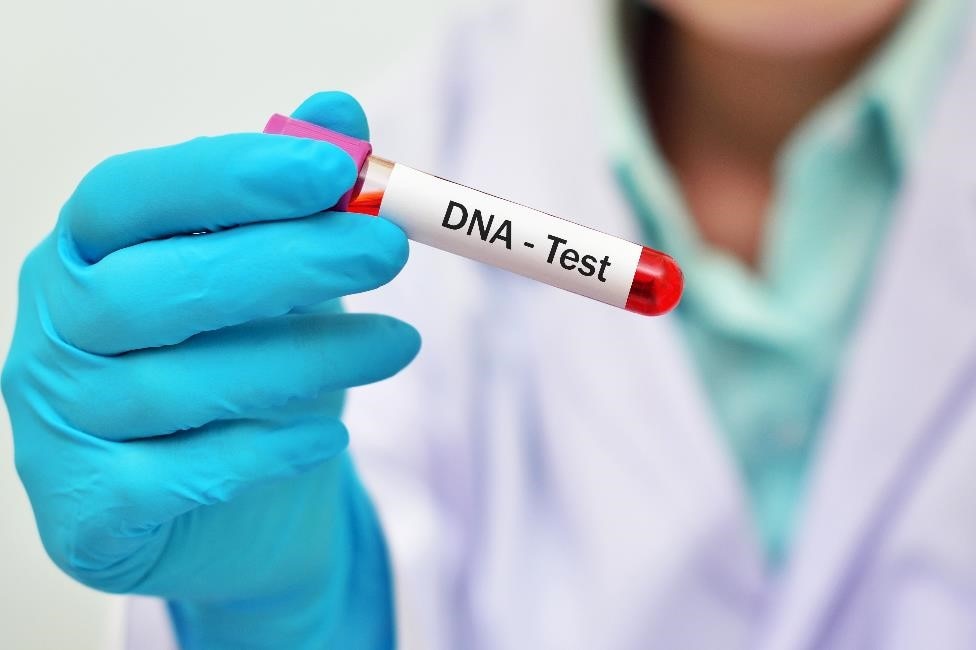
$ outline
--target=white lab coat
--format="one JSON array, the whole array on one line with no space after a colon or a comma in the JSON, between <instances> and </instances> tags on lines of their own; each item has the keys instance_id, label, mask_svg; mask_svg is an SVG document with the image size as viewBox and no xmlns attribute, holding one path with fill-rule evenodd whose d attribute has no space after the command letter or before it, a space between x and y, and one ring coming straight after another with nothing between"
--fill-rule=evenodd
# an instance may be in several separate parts
<instances>
[{"instance_id":1,"label":"white lab coat","mask_svg":"<svg viewBox=\"0 0 976 650\"><path fill-rule=\"evenodd\" d=\"M780 574L767 573L744 490L673 318L643 318L416 244L406 271L386 288L348 300L349 308L394 314L418 326L425 344L415 364L388 382L351 391L347 413L357 462L377 505L392 549L402 647L424 649L851 648L976 648L976 119L976 42L968 35L941 92L917 165L908 176L859 325L839 375L790 558ZM377 153L637 241L640 230L611 176L594 99L596 0L545 0L518 7L456 29L421 75L399 75L393 101L367 103ZM150 626L144 604L137 604L129 626L133 648L159 647L142 638Z\"/></svg>"}]
</instances>

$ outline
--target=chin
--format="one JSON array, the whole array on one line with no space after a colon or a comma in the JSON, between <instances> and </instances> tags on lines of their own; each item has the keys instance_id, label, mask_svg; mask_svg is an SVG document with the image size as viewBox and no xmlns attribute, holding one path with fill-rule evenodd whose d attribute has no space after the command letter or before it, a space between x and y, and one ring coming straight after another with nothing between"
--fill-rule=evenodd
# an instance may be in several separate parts
<instances>
[{"instance_id":1,"label":"chin","mask_svg":"<svg viewBox=\"0 0 976 650\"><path fill-rule=\"evenodd\" d=\"M785 57L823 54L853 46L883 31L900 16L911 0L645 0L646 4L658 8L682 28L704 39L726 48Z\"/></svg>"}]
</instances>

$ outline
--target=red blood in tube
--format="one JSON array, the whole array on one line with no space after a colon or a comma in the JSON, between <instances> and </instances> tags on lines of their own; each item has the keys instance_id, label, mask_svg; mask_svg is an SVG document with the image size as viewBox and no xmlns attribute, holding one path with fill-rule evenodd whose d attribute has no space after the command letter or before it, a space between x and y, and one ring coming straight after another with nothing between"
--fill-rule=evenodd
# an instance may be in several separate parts
<instances>
[{"instance_id":1,"label":"red blood in tube","mask_svg":"<svg viewBox=\"0 0 976 650\"><path fill-rule=\"evenodd\" d=\"M679 302L683 289L683 274L675 261L670 256L652 249L644 247L639 260L625 308L630 311L649 316L661 315L673 309Z\"/></svg>"},{"instance_id":2,"label":"red blood in tube","mask_svg":"<svg viewBox=\"0 0 976 650\"><path fill-rule=\"evenodd\" d=\"M346 211L378 216L384 193L381 191L365 192L358 195L350 201Z\"/></svg>"}]
</instances>

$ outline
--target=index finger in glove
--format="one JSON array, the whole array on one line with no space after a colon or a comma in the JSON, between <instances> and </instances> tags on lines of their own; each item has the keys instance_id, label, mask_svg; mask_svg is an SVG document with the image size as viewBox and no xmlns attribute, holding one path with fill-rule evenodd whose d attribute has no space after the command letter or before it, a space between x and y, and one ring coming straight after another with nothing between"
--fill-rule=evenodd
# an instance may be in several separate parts
<instances>
[{"instance_id":1,"label":"index finger in glove","mask_svg":"<svg viewBox=\"0 0 976 650\"><path fill-rule=\"evenodd\" d=\"M109 158L87 174L63 209L62 225L83 262L95 263L113 251L149 240L160 239L174 235L225 229L243 224L307 216L331 208L354 183L358 174L354 162L343 150L329 143L299 138L261 134L236 134L198 138L181 144L132 152Z\"/></svg>"}]
</instances>

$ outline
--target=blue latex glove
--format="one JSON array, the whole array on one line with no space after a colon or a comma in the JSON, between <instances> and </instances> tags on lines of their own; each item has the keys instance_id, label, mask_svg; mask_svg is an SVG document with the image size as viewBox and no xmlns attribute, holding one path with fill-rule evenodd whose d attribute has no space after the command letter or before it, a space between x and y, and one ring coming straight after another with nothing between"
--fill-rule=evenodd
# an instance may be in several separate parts
<instances>
[{"instance_id":1,"label":"blue latex glove","mask_svg":"<svg viewBox=\"0 0 976 650\"><path fill-rule=\"evenodd\" d=\"M386 552L375 516L346 455L347 433L339 418L345 388L388 378L412 360L420 343L412 327L383 315L342 314L336 298L380 286L396 275L407 258L407 241L400 230L383 219L327 211L354 182L357 171L347 154L330 144L276 135L236 134L126 154L106 160L87 175L63 209L54 232L29 255L22 270L17 328L3 374L3 390L13 424L17 468L28 492L44 546L57 565L79 581L101 590L159 595L168 599L181 643L188 648L380 648L393 646L391 593ZM295 116L366 138L366 120L355 99L340 93L322 93L305 102Z\"/></svg>"}]
</instances>

